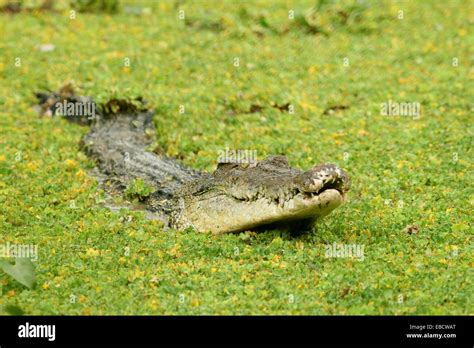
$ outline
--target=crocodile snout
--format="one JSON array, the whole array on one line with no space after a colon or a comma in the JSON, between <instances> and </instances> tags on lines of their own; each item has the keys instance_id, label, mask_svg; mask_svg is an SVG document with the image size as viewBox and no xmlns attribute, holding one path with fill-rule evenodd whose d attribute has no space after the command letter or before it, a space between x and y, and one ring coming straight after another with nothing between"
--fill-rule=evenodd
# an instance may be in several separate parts
<instances>
[{"instance_id":1,"label":"crocodile snout","mask_svg":"<svg viewBox=\"0 0 474 348\"><path fill-rule=\"evenodd\" d=\"M299 191L303 193L313 195L318 194L327 189L335 189L344 195L350 188L351 183L348 174L334 164L320 164L301 174L294 180Z\"/></svg>"}]
</instances>

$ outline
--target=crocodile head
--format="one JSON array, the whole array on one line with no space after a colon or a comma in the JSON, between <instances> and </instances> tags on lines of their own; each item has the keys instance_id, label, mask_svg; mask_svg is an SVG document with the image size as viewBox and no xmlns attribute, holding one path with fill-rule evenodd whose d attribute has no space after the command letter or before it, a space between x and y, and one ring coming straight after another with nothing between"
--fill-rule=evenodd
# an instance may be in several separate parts
<instances>
[{"instance_id":1,"label":"crocodile head","mask_svg":"<svg viewBox=\"0 0 474 348\"><path fill-rule=\"evenodd\" d=\"M320 164L307 171L302 171L290 167L285 156L271 156L260 162L248 163L230 163L220 164L215 172L184 186L178 195L177 212L171 220L173 226L180 228L191 226L201 232L212 231L213 233L238 232L263 226L293 223L297 226L302 223L309 224L326 215L344 202L350 186L350 179L343 170L332 164Z\"/></svg>"}]
</instances>

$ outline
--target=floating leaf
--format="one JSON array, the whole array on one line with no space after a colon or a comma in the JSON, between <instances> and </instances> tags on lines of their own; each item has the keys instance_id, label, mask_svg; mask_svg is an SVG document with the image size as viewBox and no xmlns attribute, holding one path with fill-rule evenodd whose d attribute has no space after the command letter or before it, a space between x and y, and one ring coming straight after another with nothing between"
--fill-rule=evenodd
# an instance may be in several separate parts
<instances>
[{"instance_id":1,"label":"floating leaf","mask_svg":"<svg viewBox=\"0 0 474 348\"><path fill-rule=\"evenodd\" d=\"M454 232L461 232L469 229L469 226L463 223L457 223L452 225L451 230Z\"/></svg>"},{"instance_id":2,"label":"floating leaf","mask_svg":"<svg viewBox=\"0 0 474 348\"><path fill-rule=\"evenodd\" d=\"M0 307L1 312L4 312L10 315L16 316L20 316L24 315L24 311L19 307L15 305L9 304L7 304Z\"/></svg>"},{"instance_id":3,"label":"floating leaf","mask_svg":"<svg viewBox=\"0 0 474 348\"><path fill-rule=\"evenodd\" d=\"M0 260L0 268L6 273L22 284L29 288L33 287L35 283L35 266L29 258L15 258L15 264L11 264L11 263L5 260Z\"/></svg>"}]
</instances>

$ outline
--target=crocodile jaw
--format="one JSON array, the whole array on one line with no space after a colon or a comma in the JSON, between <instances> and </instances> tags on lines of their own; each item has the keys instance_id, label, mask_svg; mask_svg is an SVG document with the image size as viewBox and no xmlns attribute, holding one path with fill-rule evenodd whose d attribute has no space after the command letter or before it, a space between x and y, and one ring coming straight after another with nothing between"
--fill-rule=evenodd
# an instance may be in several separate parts
<instances>
[{"instance_id":1,"label":"crocodile jaw","mask_svg":"<svg viewBox=\"0 0 474 348\"><path fill-rule=\"evenodd\" d=\"M243 231L264 225L286 221L290 222L299 220L312 219L317 220L327 215L333 210L343 203L345 196L335 189L327 189L317 195L310 197L306 197L303 193L299 193L292 198L280 204L262 198L252 201L239 201L232 197L225 195L219 195L211 197L203 197L186 205L183 212L187 221L182 223L188 226L191 226L199 232L206 232L211 231L215 234ZM232 212L227 208L233 206Z\"/></svg>"},{"instance_id":2,"label":"crocodile jaw","mask_svg":"<svg viewBox=\"0 0 474 348\"><path fill-rule=\"evenodd\" d=\"M345 201L345 197L351 185L349 176L341 169L333 164L320 164L306 171L290 168L285 156L272 156L251 165L230 163L220 166L211 174L184 186L180 192L177 207L172 211L170 227L181 229L190 226L201 233L211 231L215 233L238 232L256 228L290 224L292 228L309 227L309 223L313 222L327 215Z\"/></svg>"}]
</instances>

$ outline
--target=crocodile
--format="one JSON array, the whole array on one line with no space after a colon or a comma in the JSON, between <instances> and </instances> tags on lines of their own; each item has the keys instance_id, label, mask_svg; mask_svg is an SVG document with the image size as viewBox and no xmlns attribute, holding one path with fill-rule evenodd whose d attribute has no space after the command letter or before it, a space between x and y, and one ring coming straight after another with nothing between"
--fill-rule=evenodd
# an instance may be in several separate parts
<instances>
[{"instance_id":1,"label":"crocodile","mask_svg":"<svg viewBox=\"0 0 474 348\"><path fill-rule=\"evenodd\" d=\"M139 178L155 189L143 202L146 210L162 215L168 226L175 229L193 228L199 232L211 232L215 234L272 228L309 229L318 221L346 201L351 182L347 173L334 164L319 164L306 171L290 167L287 158L282 155L269 156L263 160L244 163L218 163L216 170L211 173L201 172L188 167L158 151L149 150L157 133L153 125L153 111L126 100L115 99L101 106L98 117L83 119L79 122L90 125L89 132L81 139L80 146L87 156L94 160L98 169L107 179L109 189L116 193L123 193L131 181ZM54 109L58 102L84 103L93 99L86 97L79 97L71 93L37 93L41 112L54 115ZM77 122L78 118L67 118Z\"/></svg>"}]
</instances>

